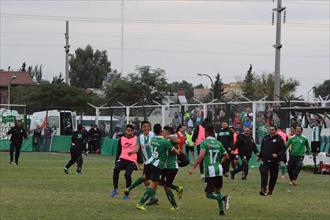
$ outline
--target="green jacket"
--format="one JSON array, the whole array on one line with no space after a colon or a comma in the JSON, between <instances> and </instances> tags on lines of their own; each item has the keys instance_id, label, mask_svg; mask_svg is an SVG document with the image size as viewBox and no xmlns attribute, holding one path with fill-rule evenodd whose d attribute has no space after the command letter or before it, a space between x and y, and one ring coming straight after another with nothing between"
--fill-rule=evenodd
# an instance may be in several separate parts
<instances>
[{"instance_id":1,"label":"green jacket","mask_svg":"<svg viewBox=\"0 0 330 220\"><path fill-rule=\"evenodd\" d=\"M309 145L308 139L305 136L296 134L287 141L286 146L289 150L290 155L295 156L304 156L306 152L307 156L308 155L311 153L311 149ZM291 148L290 146L291 144Z\"/></svg>"}]
</instances>

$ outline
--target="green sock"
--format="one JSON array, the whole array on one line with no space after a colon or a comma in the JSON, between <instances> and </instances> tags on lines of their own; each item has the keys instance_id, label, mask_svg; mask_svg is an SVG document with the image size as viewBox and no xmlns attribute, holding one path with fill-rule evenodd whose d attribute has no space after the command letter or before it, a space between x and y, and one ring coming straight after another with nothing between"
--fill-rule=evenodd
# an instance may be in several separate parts
<instances>
[{"instance_id":1,"label":"green sock","mask_svg":"<svg viewBox=\"0 0 330 220\"><path fill-rule=\"evenodd\" d=\"M143 196L138 203L141 205L142 205L151 197L155 195L155 191L152 189L148 187L148 189L147 187Z\"/></svg>"},{"instance_id":2,"label":"green sock","mask_svg":"<svg viewBox=\"0 0 330 220\"><path fill-rule=\"evenodd\" d=\"M173 194L171 190L167 191L166 190L166 194L169 201L174 208L177 208L177 205Z\"/></svg>"},{"instance_id":3,"label":"green sock","mask_svg":"<svg viewBox=\"0 0 330 220\"><path fill-rule=\"evenodd\" d=\"M154 201L158 199L157 198L156 194L154 194L150 197L150 201Z\"/></svg>"},{"instance_id":4,"label":"green sock","mask_svg":"<svg viewBox=\"0 0 330 220\"><path fill-rule=\"evenodd\" d=\"M144 180L145 180L143 176L141 177L140 177L134 181L128 189L130 191L144 182Z\"/></svg>"},{"instance_id":5,"label":"green sock","mask_svg":"<svg viewBox=\"0 0 330 220\"><path fill-rule=\"evenodd\" d=\"M178 192L179 188L178 186L172 184L170 187L172 189Z\"/></svg>"},{"instance_id":6,"label":"green sock","mask_svg":"<svg viewBox=\"0 0 330 220\"><path fill-rule=\"evenodd\" d=\"M217 200L219 209L220 211L224 211L223 206L223 202L222 198L223 198L221 194L222 193L216 192L218 193L211 193L207 194L207 198Z\"/></svg>"},{"instance_id":7,"label":"green sock","mask_svg":"<svg viewBox=\"0 0 330 220\"><path fill-rule=\"evenodd\" d=\"M282 176L286 175L285 174L285 170L286 168L285 164L280 164L279 168Z\"/></svg>"}]
</instances>

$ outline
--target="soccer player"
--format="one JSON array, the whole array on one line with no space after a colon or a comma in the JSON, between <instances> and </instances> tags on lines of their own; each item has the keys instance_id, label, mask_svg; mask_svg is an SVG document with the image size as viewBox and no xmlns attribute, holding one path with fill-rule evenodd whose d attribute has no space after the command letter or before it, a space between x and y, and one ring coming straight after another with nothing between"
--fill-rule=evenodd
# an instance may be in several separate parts
<instances>
[{"instance_id":1,"label":"soccer player","mask_svg":"<svg viewBox=\"0 0 330 220\"><path fill-rule=\"evenodd\" d=\"M233 152L237 147L239 152L238 151L239 157L240 157L242 162L241 163L236 169L230 172L231 176L231 179L234 179L236 173L242 171L241 181L242 180L246 180L247 174L248 176L249 166L249 161L251 157L252 153L252 150L258 157L258 150L254 140L251 134L251 128L249 127L244 127L244 129L243 133L239 134L237 138L237 140L232 149Z\"/></svg>"},{"instance_id":2,"label":"soccer player","mask_svg":"<svg viewBox=\"0 0 330 220\"><path fill-rule=\"evenodd\" d=\"M131 186L130 186L124 190L124 193L126 197L128 197L131 190L143 183L144 183L145 186L148 186L150 177L149 166L147 162L151 156L151 148L150 144L155 135L154 134L151 130L151 123L148 121L141 121L141 126L143 133L139 135L139 136L137 140L137 145L135 150L129 152L129 154L140 153L137 155L141 155L144 164L143 171L143 175L134 181ZM158 199L155 195L150 198L150 201L146 204L149 205L154 205L158 203Z\"/></svg>"},{"instance_id":3,"label":"soccer player","mask_svg":"<svg viewBox=\"0 0 330 220\"><path fill-rule=\"evenodd\" d=\"M154 195L155 195L159 181L160 181L161 169L165 168L166 161L168 156L167 155L169 151L174 153L179 154L178 150L175 149L169 140L165 139L162 135L162 128L160 124L155 124L154 127L154 132L156 136L155 136L151 142L151 145L152 155L147 162L149 171L150 171L150 185L147 187L143 196L139 201L135 207L139 210L145 211L146 209L143 205L146 201Z\"/></svg>"},{"instance_id":4,"label":"soccer player","mask_svg":"<svg viewBox=\"0 0 330 220\"><path fill-rule=\"evenodd\" d=\"M125 172L126 188L131 187L130 186L132 182L131 176L133 171L137 169L136 165L137 163L137 154L129 154L129 152L133 151L136 147L137 142L137 138L134 134L134 126L129 124L126 127L126 135L121 137L118 142L118 148L116 158L115 166L113 172L113 184L114 188L111 194L112 197L115 197L118 193L118 185L119 175L121 170L125 170ZM127 200L128 196L124 195L123 199Z\"/></svg>"},{"instance_id":5,"label":"soccer player","mask_svg":"<svg viewBox=\"0 0 330 220\"><path fill-rule=\"evenodd\" d=\"M272 195L273 191L277 180L279 168L279 162L281 159L281 157L286 150L284 142L281 136L277 132L277 128L275 125L271 125L268 129L268 135L264 137L261 144L261 148L259 156L262 162L259 167L261 178L261 191L258 193L263 196ZM267 184L269 178L269 182L268 193L266 191Z\"/></svg>"},{"instance_id":6,"label":"soccer player","mask_svg":"<svg viewBox=\"0 0 330 220\"><path fill-rule=\"evenodd\" d=\"M68 174L68 171L71 166L75 163L77 163L77 175L81 175L82 173L83 159L82 152L86 149L84 149L86 137L83 130L83 127L80 123L78 126L78 130L73 133L71 140L71 146L70 150L71 158L65 166L64 169L65 174Z\"/></svg>"},{"instance_id":7,"label":"soccer player","mask_svg":"<svg viewBox=\"0 0 330 220\"><path fill-rule=\"evenodd\" d=\"M229 154L231 151L231 150L233 143L233 134L230 130L226 121L223 121L222 123L222 127L218 133L217 140L221 142ZM229 160L225 160L223 166L224 170L224 176L227 177L228 175L229 169L231 162L235 159L233 154L230 154L230 156Z\"/></svg>"},{"instance_id":8,"label":"soccer player","mask_svg":"<svg viewBox=\"0 0 330 220\"><path fill-rule=\"evenodd\" d=\"M205 140L205 126L210 123L210 120L207 118L205 118L203 122L197 127L195 129L193 134L192 141L196 143L197 148L197 152L199 155L200 151L200 145L203 140ZM204 179L203 168L203 163L201 162L199 166L200 170L201 178L202 181Z\"/></svg>"},{"instance_id":9,"label":"soccer player","mask_svg":"<svg viewBox=\"0 0 330 220\"><path fill-rule=\"evenodd\" d=\"M161 177L161 184L159 184L164 186L164 188L165 192L169 201L172 206L171 210L175 211L179 209L178 207L171 189L175 190L178 194L180 200L183 194L183 187L174 185L173 183L178 171L179 167L177 160L177 155L169 151L168 149L166 165L163 170L162 168ZM177 150L178 148L178 144L180 144L180 140L178 138L174 133L174 132L173 128L165 126L163 130L163 137L171 141L171 143ZM182 153L181 151L178 152Z\"/></svg>"},{"instance_id":10,"label":"soccer player","mask_svg":"<svg viewBox=\"0 0 330 220\"><path fill-rule=\"evenodd\" d=\"M223 169L221 163L225 158L229 159L229 156L222 144L214 138L214 129L212 125L206 125L205 129L205 133L206 139L201 142L201 148L200 153L193 167L189 172L190 176L194 172L197 166L203 161L204 165L205 183L205 192L207 198L217 200L218 204L219 212L220 215L225 215L224 209L229 210L229 196L224 196L220 193L223 183Z\"/></svg>"},{"instance_id":11,"label":"soccer player","mask_svg":"<svg viewBox=\"0 0 330 220\"><path fill-rule=\"evenodd\" d=\"M311 152L311 151L308 140L305 136L302 135L303 129L301 126L297 126L295 132L296 134L287 141L286 146L289 150L288 172L290 179L290 185L292 186L296 186L296 181L300 172L305 154L305 152L308 156Z\"/></svg>"},{"instance_id":12,"label":"soccer player","mask_svg":"<svg viewBox=\"0 0 330 220\"><path fill-rule=\"evenodd\" d=\"M179 125L177 129L177 138L179 141L178 146L179 144L179 151L182 152L184 151L184 147L186 140L185 129L186 129L184 125Z\"/></svg>"},{"instance_id":13,"label":"soccer player","mask_svg":"<svg viewBox=\"0 0 330 220\"><path fill-rule=\"evenodd\" d=\"M22 125L22 122L19 120L17 120L15 126L10 129L7 133L7 135L11 135L10 140L10 164L18 165L18 160L19 158L23 140L24 139L22 138L27 139L27 134L25 130ZM15 162L13 162L14 156L14 150L15 152Z\"/></svg>"},{"instance_id":14,"label":"soccer player","mask_svg":"<svg viewBox=\"0 0 330 220\"><path fill-rule=\"evenodd\" d=\"M316 115L314 115L314 120L312 121L308 112L306 112L306 117L311 128L312 128L313 134L311 142L311 149L313 157L314 167L314 173L318 172L317 171L317 164L316 160L317 156L320 151L321 142L319 141L321 140L322 126L325 120L326 116L326 114L324 114L324 117L322 121L320 121L319 117Z\"/></svg>"}]
</instances>

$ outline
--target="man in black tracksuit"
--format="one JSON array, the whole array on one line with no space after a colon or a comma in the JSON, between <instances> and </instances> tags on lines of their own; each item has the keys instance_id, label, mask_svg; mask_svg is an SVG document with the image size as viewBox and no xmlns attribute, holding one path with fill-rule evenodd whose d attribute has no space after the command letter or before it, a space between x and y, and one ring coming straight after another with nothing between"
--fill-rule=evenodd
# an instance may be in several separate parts
<instances>
[{"instance_id":1,"label":"man in black tracksuit","mask_svg":"<svg viewBox=\"0 0 330 220\"><path fill-rule=\"evenodd\" d=\"M272 195L276 181L278 176L279 168L279 163L283 154L286 150L284 142L281 136L277 134L277 128L275 125L271 125L268 130L269 134L263 138L260 152L259 157L262 162L259 169L261 177L261 190L259 194L263 196ZM268 194L266 193L266 189L268 181L268 176L269 178Z\"/></svg>"},{"instance_id":2,"label":"man in black tracksuit","mask_svg":"<svg viewBox=\"0 0 330 220\"><path fill-rule=\"evenodd\" d=\"M67 175L68 173L68 169L75 163L77 163L77 175L81 175L82 168L83 162L82 152L84 151L85 141L86 138L85 133L81 124L78 125L78 130L73 133L71 140L72 142L70 150L71 156L71 158L65 166L64 169L64 171Z\"/></svg>"},{"instance_id":3,"label":"man in black tracksuit","mask_svg":"<svg viewBox=\"0 0 330 220\"><path fill-rule=\"evenodd\" d=\"M231 161L235 159L233 154L230 154L233 143L233 134L229 129L228 124L225 120L223 123L222 121L222 127L218 133L217 140L221 142L227 151L228 154L231 155L229 159L226 159L223 165L223 170L224 176L227 176L228 174Z\"/></svg>"},{"instance_id":4,"label":"man in black tracksuit","mask_svg":"<svg viewBox=\"0 0 330 220\"><path fill-rule=\"evenodd\" d=\"M10 129L7 133L7 135L11 135L10 142L11 140L10 147L10 162L8 163L12 164L13 162L14 150L15 152L15 160L14 165L18 165L18 161L20 154L23 138L26 139L27 139L27 135L25 130L22 126L22 122L18 120L15 125L15 126Z\"/></svg>"},{"instance_id":5,"label":"man in black tracksuit","mask_svg":"<svg viewBox=\"0 0 330 220\"><path fill-rule=\"evenodd\" d=\"M101 134L101 133L97 125L93 125L91 129L90 129L88 134L89 136L89 149L90 153L93 153L98 152L100 144Z\"/></svg>"},{"instance_id":6,"label":"man in black tracksuit","mask_svg":"<svg viewBox=\"0 0 330 220\"><path fill-rule=\"evenodd\" d=\"M245 127L243 133L239 134L237 138L237 140L232 149L233 152L237 147L239 152L239 156L241 159L241 164L234 170L230 172L231 176L231 179L234 179L236 173L243 171L242 174L241 179L245 181L248 174L249 166L249 161L251 157L252 153L252 150L258 157L258 150L254 140L251 134L251 128L249 127Z\"/></svg>"}]
</instances>

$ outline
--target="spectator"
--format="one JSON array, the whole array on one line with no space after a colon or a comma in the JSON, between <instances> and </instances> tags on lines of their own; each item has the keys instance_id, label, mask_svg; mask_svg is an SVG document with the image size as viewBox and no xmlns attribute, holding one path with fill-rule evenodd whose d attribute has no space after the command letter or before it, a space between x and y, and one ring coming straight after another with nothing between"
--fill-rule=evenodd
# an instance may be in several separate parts
<instances>
[{"instance_id":1,"label":"spectator","mask_svg":"<svg viewBox=\"0 0 330 220\"><path fill-rule=\"evenodd\" d=\"M40 149L40 143L41 135L41 131L42 131L39 125L38 124L35 130L34 128L33 139L33 144L35 148L36 151L40 151L43 149Z\"/></svg>"},{"instance_id":2,"label":"spectator","mask_svg":"<svg viewBox=\"0 0 330 220\"><path fill-rule=\"evenodd\" d=\"M48 151L50 146L53 130L49 127L49 123L47 121L44 129L44 135L43 146L44 150L42 151Z\"/></svg>"},{"instance_id":3,"label":"spectator","mask_svg":"<svg viewBox=\"0 0 330 220\"><path fill-rule=\"evenodd\" d=\"M90 129L88 133L89 141L89 149L88 149L90 153L91 153L99 152L100 145L101 133L97 126L98 125L93 125L91 129Z\"/></svg>"}]
</instances>

